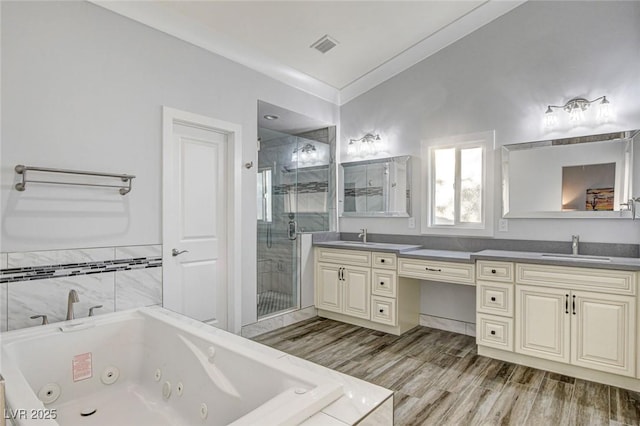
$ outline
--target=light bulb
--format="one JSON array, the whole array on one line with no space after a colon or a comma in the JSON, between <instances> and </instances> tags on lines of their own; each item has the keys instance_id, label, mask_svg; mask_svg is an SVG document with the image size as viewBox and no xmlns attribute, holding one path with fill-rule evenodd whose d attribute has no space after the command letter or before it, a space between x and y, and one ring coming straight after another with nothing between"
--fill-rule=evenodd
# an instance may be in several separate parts
<instances>
[{"instance_id":1,"label":"light bulb","mask_svg":"<svg viewBox=\"0 0 640 426\"><path fill-rule=\"evenodd\" d=\"M569 113L570 119L571 121L576 123L581 122L584 118L583 109L577 104L572 107L570 112Z\"/></svg>"},{"instance_id":2,"label":"light bulb","mask_svg":"<svg viewBox=\"0 0 640 426\"><path fill-rule=\"evenodd\" d=\"M356 155L357 151L357 149L356 145L353 140L351 140L348 145L347 150L347 154L350 155Z\"/></svg>"},{"instance_id":3,"label":"light bulb","mask_svg":"<svg viewBox=\"0 0 640 426\"><path fill-rule=\"evenodd\" d=\"M545 127L550 129L556 126L558 120L557 116L551 108L549 105L548 108L545 114L544 123L545 121Z\"/></svg>"},{"instance_id":4,"label":"light bulb","mask_svg":"<svg viewBox=\"0 0 640 426\"><path fill-rule=\"evenodd\" d=\"M611 106L610 102L605 98L607 97L604 97L599 105L599 116L600 120L604 122L608 121L611 116Z\"/></svg>"}]
</instances>

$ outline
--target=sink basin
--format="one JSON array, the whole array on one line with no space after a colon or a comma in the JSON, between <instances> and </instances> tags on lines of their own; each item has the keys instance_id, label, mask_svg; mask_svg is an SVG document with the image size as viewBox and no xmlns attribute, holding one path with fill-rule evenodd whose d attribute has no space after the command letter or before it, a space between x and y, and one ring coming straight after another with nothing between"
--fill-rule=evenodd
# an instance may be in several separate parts
<instances>
[{"instance_id":1,"label":"sink basin","mask_svg":"<svg viewBox=\"0 0 640 426\"><path fill-rule=\"evenodd\" d=\"M612 260L608 257L596 256L584 255L562 254L542 254L541 257L552 260L574 260L579 261L602 262L609 262Z\"/></svg>"},{"instance_id":2,"label":"sink basin","mask_svg":"<svg viewBox=\"0 0 640 426\"><path fill-rule=\"evenodd\" d=\"M368 246L385 245L389 245L386 243L379 243L369 242L365 243L360 241L343 241L339 244L346 245Z\"/></svg>"}]
</instances>

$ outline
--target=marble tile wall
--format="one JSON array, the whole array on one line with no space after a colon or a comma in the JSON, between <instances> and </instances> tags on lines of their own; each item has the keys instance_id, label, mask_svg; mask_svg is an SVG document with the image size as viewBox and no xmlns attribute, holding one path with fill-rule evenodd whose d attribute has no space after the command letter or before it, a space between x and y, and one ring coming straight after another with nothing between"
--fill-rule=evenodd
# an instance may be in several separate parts
<instances>
[{"instance_id":1,"label":"marble tile wall","mask_svg":"<svg viewBox=\"0 0 640 426\"><path fill-rule=\"evenodd\" d=\"M97 305L103 306L94 310L95 315L138 307L162 304L162 249L160 245L135 246L25 252L0 254L1 265L0 272L0 332L38 325L43 320L29 318L34 315L47 315L50 323L65 320L68 294L71 289L77 290L80 301L74 305L76 318L87 316L90 308Z\"/></svg>"}]
</instances>

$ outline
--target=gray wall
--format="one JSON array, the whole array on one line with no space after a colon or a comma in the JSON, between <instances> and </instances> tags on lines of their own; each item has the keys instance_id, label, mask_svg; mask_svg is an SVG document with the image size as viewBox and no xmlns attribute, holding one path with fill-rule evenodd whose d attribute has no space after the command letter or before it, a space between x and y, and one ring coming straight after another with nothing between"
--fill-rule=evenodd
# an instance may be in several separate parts
<instances>
[{"instance_id":1,"label":"gray wall","mask_svg":"<svg viewBox=\"0 0 640 426\"><path fill-rule=\"evenodd\" d=\"M256 161L257 100L261 99L327 123L338 123L338 107L218 56L89 3L55 2L2 2L2 144L1 148L2 194L2 251L13 251L153 244L161 244L161 109L163 105L239 124L242 128L243 161ZM11 189L15 179L13 167L19 164L136 174L133 191L125 197L93 190L52 187L20 193ZM242 169L242 223L251 224L242 229L243 261L248 265L256 265L256 169ZM252 323L256 318L256 267L243 268L242 282L232 284L242 287L242 324Z\"/></svg>"},{"instance_id":2,"label":"gray wall","mask_svg":"<svg viewBox=\"0 0 640 426\"><path fill-rule=\"evenodd\" d=\"M407 219L340 219L340 232L354 232L365 225L371 233L420 234L421 200L427 190L420 177L420 142L434 139L496 129L496 147L506 144L593 133L640 128L640 79L637 74L640 67L640 2L528 2L341 107L341 144L340 161L351 161L346 152L348 140L371 131L379 132L388 145L389 155L414 155L414 192L413 214L418 219L416 229L408 229ZM612 220L542 220L510 219L508 232L496 232L495 238L551 240L568 240L572 234L580 234L584 241L637 243L640 232L640 222ZM616 119L605 125L588 123L573 129L561 129L549 132L543 126L543 115L548 104L561 104L578 95L591 99L606 94L615 105ZM499 162L495 162L495 224L501 207Z\"/></svg>"},{"instance_id":3,"label":"gray wall","mask_svg":"<svg viewBox=\"0 0 640 426\"><path fill-rule=\"evenodd\" d=\"M416 229L409 229L407 219L382 219L340 218L340 232L355 232L365 226L371 233L390 234L420 234L421 198L426 196L426 188L420 177L420 142L449 136L496 130L496 145L636 128L640 128L640 2L559 2L528 2L341 107L341 144L340 161L350 161L345 149L350 138L360 137L367 132L379 132L388 145L389 155L413 155L413 213L416 219ZM495 238L570 241L571 234L579 234L582 241L638 244L640 232L640 222L628 220L595 220L509 219L507 232L497 232L500 208L500 162L496 162L494 188ZM605 94L615 105L615 121L607 125L587 124L574 129L562 129L550 132L543 127L543 114L548 104L562 104L572 98L580 96L592 99ZM422 313L469 321L473 320L473 289L455 285L443 293L439 285L423 284ZM640 195L640 187L636 184L635 196Z\"/></svg>"}]
</instances>

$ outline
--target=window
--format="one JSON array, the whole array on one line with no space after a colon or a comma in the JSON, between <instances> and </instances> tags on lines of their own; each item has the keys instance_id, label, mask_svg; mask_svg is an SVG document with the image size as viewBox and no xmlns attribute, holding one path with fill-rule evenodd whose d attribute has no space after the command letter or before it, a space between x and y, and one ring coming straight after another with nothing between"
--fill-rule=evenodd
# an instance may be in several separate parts
<instances>
[{"instance_id":1,"label":"window","mask_svg":"<svg viewBox=\"0 0 640 426\"><path fill-rule=\"evenodd\" d=\"M423 160L428 164L426 177L428 192L423 217L423 233L491 236L493 232L491 197L492 176L493 140L493 131L477 134L460 136L423 143Z\"/></svg>"}]
</instances>

